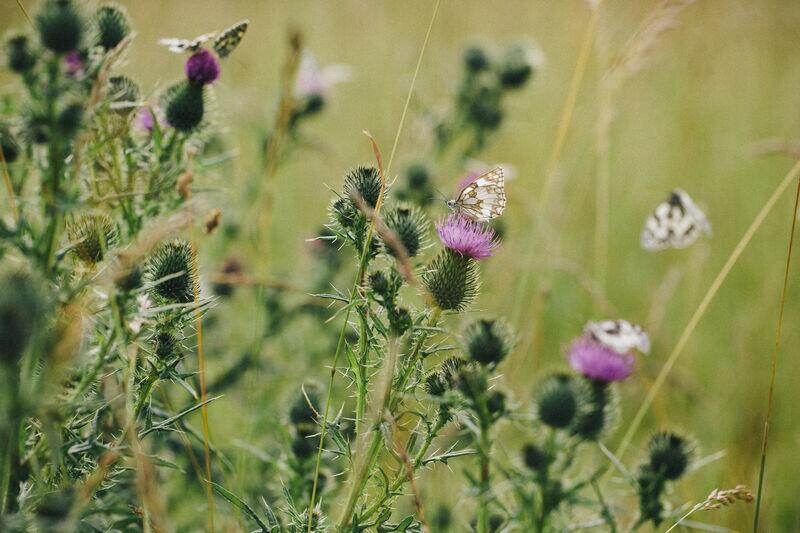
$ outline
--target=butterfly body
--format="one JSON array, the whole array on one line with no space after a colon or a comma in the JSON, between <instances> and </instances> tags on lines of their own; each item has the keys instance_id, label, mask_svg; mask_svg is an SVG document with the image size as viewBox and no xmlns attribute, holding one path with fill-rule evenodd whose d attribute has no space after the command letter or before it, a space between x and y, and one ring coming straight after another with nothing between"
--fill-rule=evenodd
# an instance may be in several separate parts
<instances>
[{"instance_id":1,"label":"butterfly body","mask_svg":"<svg viewBox=\"0 0 800 533\"><path fill-rule=\"evenodd\" d=\"M447 202L447 206L456 214L460 214L474 220L481 221L488 221L501 215L506 206L506 198L503 171L501 167L497 167L481 175L477 176L464 185L456 198Z\"/></svg>"},{"instance_id":2,"label":"butterfly body","mask_svg":"<svg viewBox=\"0 0 800 533\"><path fill-rule=\"evenodd\" d=\"M637 349L643 353L648 353L650 350L650 343L648 335L644 332L640 326L631 323L626 320L619 319L617 320L607 320L596 322L588 322L584 328L584 333L588 334L592 339L621 354L629 353L632 349Z\"/></svg>"},{"instance_id":3,"label":"butterfly body","mask_svg":"<svg viewBox=\"0 0 800 533\"><path fill-rule=\"evenodd\" d=\"M193 53L200 49L205 43L213 40L212 47L220 58L225 58L236 48L241 41L249 25L249 20L243 20L222 31L206 33L193 39L169 38L164 38L159 40L159 44L167 46L169 51L176 53Z\"/></svg>"},{"instance_id":4,"label":"butterfly body","mask_svg":"<svg viewBox=\"0 0 800 533\"><path fill-rule=\"evenodd\" d=\"M669 198L657 206L651 215L647 219L641 235L641 244L644 249L650 251L657 251L669 248L684 248L689 246L697 240L701 234L711 235L711 226L703 212L685 191L677 189L670 193Z\"/></svg>"}]
</instances>

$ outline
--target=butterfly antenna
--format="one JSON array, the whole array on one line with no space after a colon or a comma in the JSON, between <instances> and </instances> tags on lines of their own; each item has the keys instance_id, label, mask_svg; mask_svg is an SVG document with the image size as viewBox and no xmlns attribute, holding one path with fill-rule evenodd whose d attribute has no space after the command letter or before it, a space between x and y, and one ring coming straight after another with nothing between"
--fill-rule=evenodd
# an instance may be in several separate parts
<instances>
[{"instance_id":1,"label":"butterfly antenna","mask_svg":"<svg viewBox=\"0 0 800 533\"><path fill-rule=\"evenodd\" d=\"M433 186L434 190L436 191L439 196L445 203L449 201L449 198L439 189L435 186Z\"/></svg>"}]
</instances>

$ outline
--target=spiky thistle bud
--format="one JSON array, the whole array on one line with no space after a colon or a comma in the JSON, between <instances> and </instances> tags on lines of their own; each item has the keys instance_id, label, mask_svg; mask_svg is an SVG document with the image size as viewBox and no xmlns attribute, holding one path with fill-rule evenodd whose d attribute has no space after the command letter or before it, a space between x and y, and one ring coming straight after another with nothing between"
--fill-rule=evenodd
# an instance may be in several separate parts
<instances>
[{"instance_id":1,"label":"spiky thistle bud","mask_svg":"<svg viewBox=\"0 0 800 533\"><path fill-rule=\"evenodd\" d=\"M675 433L666 431L662 431L652 436L649 443L648 456L650 469L656 473L671 481L678 479L683 475L690 462L693 447L686 438Z\"/></svg>"},{"instance_id":2,"label":"spiky thistle bud","mask_svg":"<svg viewBox=\"0 0 800 533\"><path fill-rule=\"evenodd\" d=\"M498 77L501 85L507 89L516 89L520 88L526 84L534 73L534 69L542 63L541 52L536 48L532 46L514 46L507 51L504 59L498 73Z\"/></svg>"},{"instance_id":3,"label":"spiky thistle bud","mask_svg":"<svg viewBox=\"0 0 800 533\"><path fill-rule=\"evenodd\" d=\"M370 274L368 280L370 289L376 294L386 299L390 292L390 286L389 281L383 271L377 271Z\"/></svg>"},{"instance_id":4,"label":"spiky thistle bud","mask_svg":"<svg viewBox=\"0 0 800 533\"><path fill-rule=\"evenodd\" d=\"M68 235L73 245L73 250L80 260L89 265L97 264L104 259L105 252L117 245L119 238L119 232L117 226L106 213L83 216L67 226Z\"/></svg>"},{"instance_id":5,"label":"spiky thistle bud","mask_svg":"<svg viewBox=\"0 0 800 533\"><path fill-rule=\"evenodd\" d=\"M49 300L43 288L47 286L45 282L26 272L19 270L2 269L0 273L0 362L10 364L16 363L27 347L37 329L40 325L48 307Z\"/></svg>"},{"instance_id":6,"label":"spiky thistle bud","mask_svg":"<svg viewBox=\"0 0 800 533\"><path fill-rule=\"evenodd\" d=\"M613 384L596 380L588 380L584 378L573 378L585 381L588 394L586 410L578 414L571 428L572 434L588 441L596 441L609 432L614 425L619 413L619 403L618 396Z\"/></svg>"},{"instance_id":7,"label":"spiky thistle bud","mask_svg":"<svg viewBox=\"0 0 800 533\"><path fill-rule=\"evenodd\" d=\"M114 49L130 32L131 28L125 9L116 4L106 4L98 8L94 16L97 33L95 42L106 50Z\"/></svg>"},{"instance_id":8,"label":"spiky thistle bud","mask_svg":"<svg viewBox=\"0 0 800 533\"><path fill-rule=\"evenodd\" d=\"M37 60L37 56L31 49L30 42L28 36L24 34L14 34L6 42L7 63L10 70L19 74L23 74L30 71L35 65Z\"/></svg>"},{"instance_id":9,"label":"spiky thistle bud","mask_svg":"<svg viewBox=\"0 0 800 533\"><path fill-rule=\"evenodd\" d=\"M152 338L153 352L159 359L164 360L170 359L175 353L179 345L179 342L176 336L171 331L163 330L156 333Z\"/></svg>"},{"instance_id":10,"label":"spiky thistle bud","mask_svg":"<svg viewBox=\"0 0 800 533\"><path fill-rule=\"evenodd\" d=\"M19 144L9 128L4 124L0 123L0 149L2 150L3 156L6 162L11 163L17 159L20 149Z\"/></svg>"},{"instance_id":11,"label":"spiky thistle bud","mask_svg":"<svg viewBox=\"0 0 800 533\"><path fill-rule=\"evenodd\" d=\"M73 4L70 0L49 0L36 18L36 25L39 32L41 43L48 49L56 53L62 54L77 49L82 39L84 28L84 21Z\"/></svg>"},{"instance_id":12,"label":"spiky thistle bud","mask_svg":"<svg viewBox=\"0 0 800 533\"><path fill-rule=\"evenodd\" d=\"M198 288L197 272L194 264L192 247L187 241L180 239L175 240L164 243L155 250L149 259L147 268L149 280L153 285L151 289L154 294L167 301L178 303L187 303L193 301Z\"/></svg>"},{"instance_id":13,"label":"spiky thistle bud","mask_svg":"<svg viewBox=\"0 0 800 533\"><path fill-rule=\"evenodd\" d=\"M345 177L343 188L343 197L350 199L360 196L367 205L372 208L376 207L379 198L381 194L382 184L379 171L375 166L361 166L352 169Z\"/></svg>"},{"instance_id":14,"label":"spiky thistle bud","mask_svg":"<svg viewBox=\"0 0 800 533\"><path fill-rule=\"evenodd\" d=\"M661 497L664 491L666 482L664 477L654 472L646 465L642 465L637 476L637 492L639 500L640 513L643 521L650 521L657 526L661 523L664 508L661 502Z\"/></svg>"},{"instance_id":15,"label":"spiky thistle bud","mask_svg":"<svg viewBox=\"0 0 800 533\"><path fill-rule=\"evenodd\" d=\"M499 127L503 119L503 113L500 102L500 91L493 87L485 86L479 86L475 92L475 95L466 102L466 109L467 117L477 126L486 130L493 130Z\"/></svg>"},{"instance_id":16,"label":"spiky thistle bud","mask_svg":"<svg viewBox=\"0 0 800 533\"><path fill-rule=\"evenodd\" d=\"M522 450L523 461L526 467L533 471L544 471L553 462L553 457L547 452L539 446L530 442L524 446Z\"/></svg>"},{"instance_id":17,"label":"spiky thistle bud","mask_svg":"<svg viewBox=\"0 0 800 533\"><path fill-rule=\"evenodd\" d=\"M505 322L501 320L480 319L471 323L464 331L464 339L465 351L472 360L485 365L497 365L506 357L511 348L511 336L509 328Z\"/></svg>"},{"instance_id":18,"label":"spiky thistle bud","mask_svg":"<svg viewBox=\"0 0 800 533\"><path fill-rule=\"evenodd\" d=\"M539 419L545 424L553 428L562 429L570 427L578 416L583 410L585 405L583 396L570 375L560 373L551 376L542 383L535 397L535 405Z\"/></svg>"},{"instance_id":19,"label":"spiky thistle bud","mask_svg":"<svg viewBox=\"0 0 800 533\"><path fill-rule=\"evenodd\" d=\"M486 401L486 406L489 413L493 418L498 418L505 414L506 410L506 395L501 391L492 391L489 395Z\"/></svg>"},{"instance_id":20,"label":"spiky thistle bud","mask_svg":"<svg viewBox=\"0 0 800 533\"><path fill-rule=\"evenodd\" d=\"M409 257L415 257L425 245L429 225L427 219L420 209L413 206L402 205L388 210L384 217L384 221L387 227L395 233L404 247ZM390 245L384 243L384 247L389 254L393 256L397 256L397 251Z\"/></svg>"},{"instance_id":21,"label":"spiky thistle bud","mask_svg":"<svg viewBox=\"0 0 800 533\"><path fill-rule=\"evenodd\" d=\"M354 227L358 218L362 215L350 199L342 197L333 201L330 208L330 212L333 219L343 230L350 229Z\"/></svg>"},{"instance_id":22,"label":"spiky thistle bud","mask_svg":"<svg viewBox=\"0 0 800 533\"><path fill-rule=\"evenodd\" d=\"M489 387L488 376L485 369L481 366L471 362L469 362L459 367L456 376L456 383L459 390L466 398L475 401L486 393Z\"/></svg>"},{"instance_id":23,"label":"spiky thistle bud","mask_svg":"<svg viewBox=\"0 0 800 533\"><path fill-rule=\"evenodd\" d=\"M162 107L165 111L167 122L179 131L187 133L192 131L202 123L205 111L205 99L202 85L196 85L183 80L169 87L162 97Z\"/></svg>"},{"instance_id":24,"label":"spiky thistle bud","mask_svg":"<svg viewBox=\"0 0 800 533\"><path fill-rule=\"evenodd\" d=\"M490 61L486 51L482 48L475 46L466 49L463 56L464 64L468 72L475 73L487 70L490 66Z\"/></svg>"},{"instance_id":25,"label":"spiky thistle bud","mask_svg":"<svg viewBox=\"0 0 800 533\"><path fill-rule=\"evenodd\" d=\"M455 386L459 369L469 361L457 357L453 357L446 360L440 365L438 369L432 372L426 377L424 385L426 392L432 396L441 397Z\"/></svg>"},{"instance_id":26,"label":"spiky thistle bud","mask_svg":"<svg viewBox=\"0 0 800 533\"><path fill-rule=\"evenodd\" d=\"M477 263L471 258L446 248L436 256L422 276L422 280L428 292L433 298L437 306L443 310L462 310L474 300L478 293L480 283L479 282Z\"/></svg>"},{"instance_id":27,"label":"spiky thistle bud","mask_svg":"<svg viewBox=\"0 0 800 533\"><path fill-rule=\"evenodd\" d=\"M400 337L412 327L412 320L410 312L405 308L390 307L387 311L387 315L391 332L396 337Z\"/></svg>"},{"instance_id":28,"label":"spiky thistle bud","mask_svg":"<svg viewBox=\"0 0 800 533\"><path fill-rule=\"evenodd\" d=\"M84 115L84 106L79 103L75 102L66 105L59 114L56 120L56 128L60 133L66 137L73 137L82 124Z\"/></svg>"},{"instance_id":29,"label":"spiky thistle bud","mask_svg":"<svg viewBox=\"0 0 800 533\"><path fill-rule=\"evenodd\" d=\"M135 104L140 98L140 90L138 84L130 78L125 76L114 76L109 79L108 98L114 103L122 103ZM133 105L129 107L120 108L119 111L127 114L137 108Z\"/></svg>"}]
</instances>

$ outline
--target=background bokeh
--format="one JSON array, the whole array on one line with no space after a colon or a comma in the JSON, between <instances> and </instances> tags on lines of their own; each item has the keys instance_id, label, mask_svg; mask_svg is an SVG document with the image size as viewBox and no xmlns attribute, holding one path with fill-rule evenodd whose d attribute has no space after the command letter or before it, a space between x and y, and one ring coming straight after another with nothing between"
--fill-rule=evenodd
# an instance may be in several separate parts
<instances>
[{"instance_id":1,"label":"background bokeh","mask_svg":"<svg viewBox=\"0 0 800 533\"><path fill-rule=\"evenodd\" d=\"M474 311L510 316L523 347L507 361L502 382L520 405L528 403L532 385L547 371L564 365L562 349L588 319L620 316L643 324L652 334L653 350L622 388L623 432L704 293L759 209L793 162L787 156L751 157L745 149L750 142L769 137L795 138L800 125L800 6L792 0L701 0L681 13L679 25L659 39L647 68L633 77L615 97L615 118L610 137L610 233L607 282L603 288L594 278L596 162L594 147L599 83L609 59L622 47L656 2L610 0L603 5L598 36L558 171L558 186L550 199L549 222L539 217L538 202L562 107L590 11L584 0L487 2L443 0L421 68L393 170L400 173L424 147L420 111L447 102L460 80L462 50L469 42L500 46L522 40L536 41L547 61L528 87L507 99L507 120L480 159L515 166L516 178L508 183L507 229L502 251L482 268L483 291ZM180 76L182 58L155 44L160 36L193 36L249 17L252 25L241 46L226 64L216 91L217 119L237 157L221 171L199 178L198 186L207 188L206 205L221 207L224 221L249 208L239 186L259 170L262 132L273 120L288 29L297 28L321 62L351 64L354 79L338 87L322 117L303 127L312 147L294 152L275 177L272 225L264 244L233 238L223 230L203 243L203 269L214 269L229 254L243 257L248 271L304 288L314 274L306 242L325 221L330 187L338 187L346 168L372 159L362 130L368 129L388 153L399 122L403 103L434 4L429 1L124 0L138 33L124 70L154 92ZM703 456L724 450L726 455L690 475L676 488L678 501L698 501L714 487L755 486L772 348L791 211L790 192L778 203L716 296L647 416L625 463L634 466L649 430L669 424L695 435ZM224 482L232 490L257 483L252 447L269 454L285 417L286 400L306 377L326 378L329 360L304 356L316 332L301 325L268 342L243 382L210 408L213 442L228 453L235 467ZM799 531L800 365L799 286L793 278L788 296L767 471L765 531ZM675 186L686 190L705 207L715 233L687 250L648 253L639 248L639 233L646 215ZM206 347L212 374L248 346L260 326L253 321L252 299L241 291L213 311ZM426 507L459 503L460 467L454 464L423 480L421 488ZM752 507L741 505L697 518L745 530L752 519ZM1 0L0 31L27 24L13 0ZM514 460L519 450L518 428L506 427L497 452ZM194 513L204 500L201 491L170 508L173 513ZM434 176L438 187L449 192L462 169L452 167ZM544 259L537 244L556 234L561 244ZM0 76L2 94L15 91L5 73Z\"/></svg>"}]
</instances>

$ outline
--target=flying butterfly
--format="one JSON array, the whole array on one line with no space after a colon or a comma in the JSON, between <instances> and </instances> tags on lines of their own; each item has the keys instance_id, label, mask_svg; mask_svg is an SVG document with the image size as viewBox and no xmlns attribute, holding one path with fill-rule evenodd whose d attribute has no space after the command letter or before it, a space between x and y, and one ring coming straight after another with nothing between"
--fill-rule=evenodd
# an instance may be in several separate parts
<instances>
[{"instance_id":1,"label":"flying butterfly","mask_svg":"<svg viewBox=\"0 0 800 533\"><path fill-rule=\"evenodd\" d=\"M497 167L485 173L469 180L461 189L456 199L447 201L447 206L455 213L460 214L477 221L488 221L501 215L506 206L506 200L504 173L502 167Z\"/></svg>"},{"instance_id":2,"label":"flying butterfly","mask_svg":"<svg viewBox=\"0 0 800 533\"><path fill-rule=\"evenodd\" d=\"M193 39L169 38L160 39L158 43L168 47L169 51L176 53L192 53L197 51L207 42L213 40L212 47L220 58L225 58L236 48L241 41L249 25L249 20L245 19L220 32L212 32L201 35Z\"/></svg>"},{"instance_id":3,"label":"flying butterfly","mask_svg":"<svg viewBox=\"0 0 800 533\"><path fill-rule=\"evenodd\" d=\"M647 219L641 235L641 244L644 249L650 251L658 251L670 248L684 248L689 246L697 240L701 234L711 235L711 226L704 213L695 203L686 192L680 189L674 189L668 199L657 206L654 211Z\"/></svg>"},{"instance_id":4,"label":"flying butterfly","mask_svg":"<svg viewBox=\"0 0 800 533\"><path fill-rule=\"evenodd\" d=\"M635 348L644 353L650 352L650 343L648 335L644 332L640 326L631 323L626 320L619 319L617 320L607 320L596 322L588 322L584 328L584 333L588 335L594 340L621 354L626 354Z\"/></svg>"}]
</instances>

